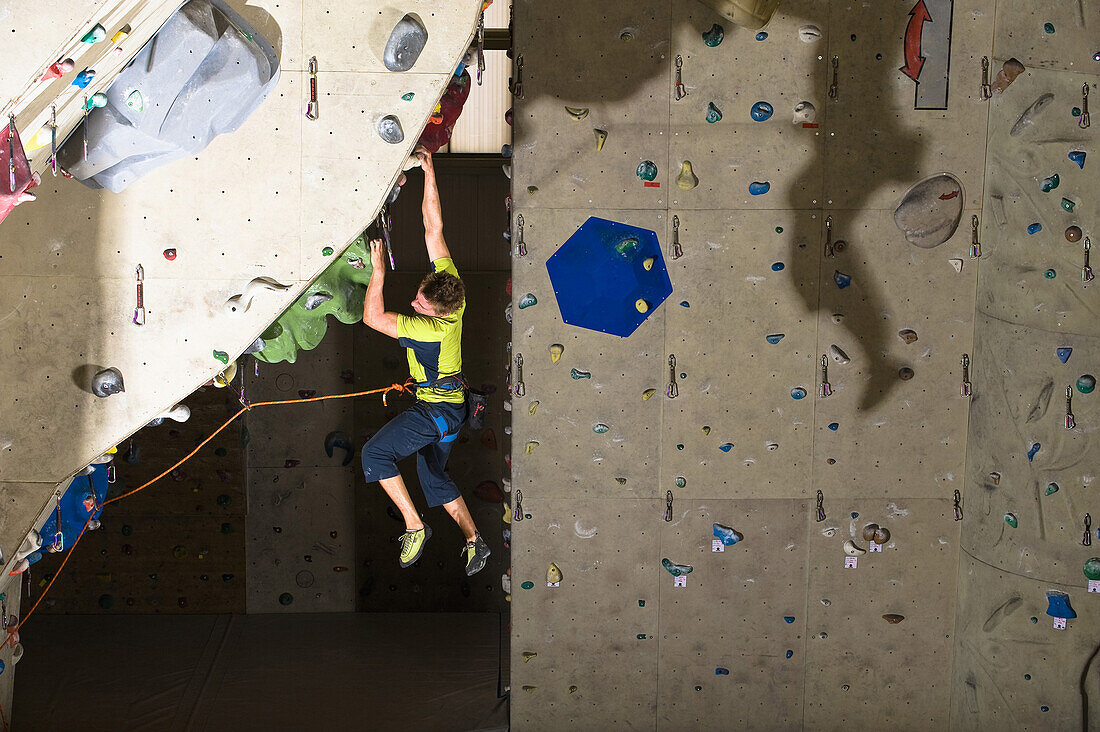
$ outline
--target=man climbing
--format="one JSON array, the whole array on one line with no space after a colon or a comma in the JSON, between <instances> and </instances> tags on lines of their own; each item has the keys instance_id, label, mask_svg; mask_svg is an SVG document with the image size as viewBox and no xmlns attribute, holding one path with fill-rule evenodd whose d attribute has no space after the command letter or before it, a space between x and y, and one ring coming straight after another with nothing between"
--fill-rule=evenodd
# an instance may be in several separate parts
<instances>
[{"instance_id":1,"label":"man climbing","mask_svg":"<svg viewBox=\"0 0 1100 732\"><path fill-rule=\"evenodd\" d=\"M400 540L400 567L408 567L419 559L432 531L419 517L395 462L416 452L418 476L429 507L443 505L467 538L463 552L467 576L483 569L491 551L478 532L463 498L445 469L454 440L466 419L466 392L462 369L461 346L462 318L465 306L465 290L443 236L441 208L431 153L421 146L415 151L424 173L423 215L425 242L433 271L422 280L412 304L415 316L385 311L383 296L385 267L382 241L370 240L372 272L365 299L364 324L397 340L406 348L410 372L418 385L415 404L382 427L365 445L362 452L362 464L367 483L378 481L402 514L407 529Z\"/></svg>"}]
</instances>

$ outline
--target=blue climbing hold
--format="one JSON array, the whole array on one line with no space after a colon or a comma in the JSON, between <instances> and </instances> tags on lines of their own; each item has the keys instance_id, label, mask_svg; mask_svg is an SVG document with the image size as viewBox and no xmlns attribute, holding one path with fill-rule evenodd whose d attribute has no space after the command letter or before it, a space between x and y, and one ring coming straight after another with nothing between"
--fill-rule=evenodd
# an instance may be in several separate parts
<instances>
[{"instance_id":1,"label":"blue climbing hold","mask_svg":"<svg viewBox=\"0 0 1100 732\"><path fill-rule=\"evenodd\" d=\"M712 531L715 537L721 540L724 545L729 546L735 544L743 539L743 535L730 527L714 522Z\"/></svg>"},{"instance_id":2,"label":"blue climbing hold","mask_svg":"<svg viewBox=\"0 0 1100 732\"><path fill-rule=\"evenodd\" d=\"M1076 613L1069 604L1069 596L1064 593L1056 591L1047 591L1048 607L1045 614L1055 618L1072 619L1077 617Z\"/></svg>"},{"instance_id":3,"label":"blue climbing hold","mask_svg":"<svg viewBox=\"0 0 1100 732\"><path fill-rule=\"evenodd\" d=\"M761 182L754 181L749 184L749 193L754 196L766 194L770 189L770 182L765 181Z\"/></svg>"},{"instance_id":4,"label":"blue climbing hold","mask_svg":"<svg viewBox=\"0 0 1100 732\"><path fill-rule=\"evenodd\" d=\"M795 618L792 616L786 616L785 615L784 620L787 624L791 624L794 622Z\"/></svg>"},{"instance_id":5,"label":"blue climbing hold","mask_svg":"<svg viewBox=\"0 0 1100 732\"><path fill-rule=\"evenodd\" d=\"M722 667L718 667L714 670L716 675L729 675L729 670Z\"/></svg>"},{"instance_id":6,"label":"blue climbing hold","mask_svg":"<svg viewBox=\"0 0 1100 732\"><path fill-rule=\"evenodd\" d=\"M1027 455L1029 462L1032 462L1034 457L1038 452L1041 448L1041 443L1035 441L1030 448L1027 453Z\"/></svg>"},{"instance_id":7,"label":"blue climbing hold","mask_svg":"<svg viewBox=\"0 0 1100 732\"><path fill-rule=\"evenodd\" d=\"M719 446L719 449L727 453L735 446L731 443L726 443Z\"/></svg>"},{"instance_id":8,"label":"blue climbing hold","mask_svg":"<svg viewBox=\"0 0 1100 732\"><path fill-rule=\"evenodd\" d=\"M768 37L768 33L764 31L759 31L755 36L755 40L760 41L765 41Z\"/></svg>"},{"instance_id":9,"label":"blue climbing hold","mask_svg":"<svg viewBox=\"0 0 1100 732\"><path fill-rule=\"evenodd\" d=\"M804 388L800 387L796 387L791 390L790 394L793 399L799 400L805 398L807 394L807 392Z\"/></svg>"},{"instance_id":10,"label":"blue climbing hold","mask_svg":"<svg viewBox=\"0 0 1100 732\"><path fill-rule=\"evenodd\" d=\"M765 336L766 341L770 344L774 345L779 343L783 338L785 334L770 334Z\"/></svg>"},{"instance_id":11,"label":"blue climbing hold","mask_svg":"<svg viewBox=\"0 0 1100 732\"><path fill-rule=\"evenodd\" d=\"M771 270L776 272L781 271L785 268L785 264L782 262L776 262L771 265Z\"/></svg>"},{"instance_id":12,"label":"blue climbing hold","mask_svg":"<svg viewBox=\"0 0 1100 732\"><path fill-rule=\"evenodd\" d=\"M1056 349L1056 354L1058 359L1064 364L1067 362L1071 355L1072 351L1072 347L1061 347Z\"/></svg>"},{"instance_id":13,"label":"blue climbing hold","mask_svg":"<svg viewBox=\"0 0 1100 732\"><path fill-rule=\"evenodd\" d=\"M839 289L843 289L847 287L851 284L851 277L837 270L834 273L834 282Z\"/></svg>"},{"instance_id":14,"label":"blue climbing hold","mask_svg":"<svg viewBox=\"0 0 1100 732\"><path fill-rule=\"evenodd\" d=\"M685 300L680 302L680 305L685 308L689 308L690 307L690 303L689 302Z\"/></svg>"},{"instance_id":15,"label":"blue climbing hold","mask_svg":"<svg viewBox=\"0 0 1100 732\"><path fill-rule=\"evenodd\" d=\"M751 106L750 115L754 121L760 122L768 120L773 114L773 109L772 105L764 101L758 101Z\"/></svg>"},{"instance_id":16,"label":"blue climbing hold","mask_svg":"<svg viewBox=\"0 0 1100 732\"><path fill-rule=\"evenodd\" d=\"M793 657L793 650L787 650L786 653L786 658L789 659Z\"/></svg>"},{"instance_id":17,"label":"blue climbing hold","mask_svg":"<svg viewBox=\"0 0 1100 732\"><path fill-rule=\"evenodd\" d=\"M835 422L828 424L828 429L832 430L833 431L837 431L839 427L839 423Z\"/></svg>"},{"instance_id":18,"label":"blue climbing hold","mask_svg":"<svg viewBox=\"0 0 1100 732\"><path fill-rule=\"evenodd\" d=\"M1041 705L1040 710L1045 713L1049 711L1049 706L1045 705Z\"/></svg>"},{"instance_id":19,"label":"blue climbing hold","mask_svg":"<svg viewBox=\"0 0 1100 732\"><path fill-rule=\"evenodd\" d=\"M850 515L852 519L854 519L858 518L858 512L852 512Z\"/></svg>"},{"instance_id":20,"label":"blue climbing hold","mask_svg":"<svg viewBox=\"0 0 1100 732\"><path fill-rule=\"evenodd\" d=\"M1083 169L1084 164L1086 157L1086 151L1075 150L1068 153L1068 158L1080 168Z\"/></svg>"},{"instance_id":21,"label":"blue climbing hold","mask_svg":"<svg viewBox=\"0 0 1100 732\"><path fill-rule=\"evenodd\" d=\"M1033 235L1041 231L1042 227L1041 223L1036 222L1031 224L1027 226L1027 232L1029 235Z\"/></svg>"}]
</instances>

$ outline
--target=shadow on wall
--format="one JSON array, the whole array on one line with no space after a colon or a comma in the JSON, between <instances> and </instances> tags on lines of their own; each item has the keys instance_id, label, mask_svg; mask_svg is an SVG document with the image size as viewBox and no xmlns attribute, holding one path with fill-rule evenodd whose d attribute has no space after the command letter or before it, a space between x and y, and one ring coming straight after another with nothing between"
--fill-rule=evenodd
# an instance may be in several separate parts
<instances>
[{"instance_id":1,"label":"shadow on wall","mask_svg":"<svg viewBox=\"0 0 1100 732\"><path fill-rule=\"evenodd\" d=\"M281 68L283 66L282 47L283 37L281 28L272 16L264 10L248 4L250 0L224 0L226 5L236 12L256 31L272 45ZM300 61L298 67L304 68Z\"/></svg>"},{"instance_id":2,"label":"shadow on wall","mask_svg":"<svg viewBox=\"0 0 1100 732\"><path fill-rule=\"evenodd\" d=\"M834 264L853 279L852 297L846 298L841 325L863 354L868 379L858 406L863 410L871 410L888 398L890 392L899 382L898 365L886 355L891 336L886 318L881 280L850 248L847 255L836 260L791 256L790 292L799 297L808 312L817 313L822 309L824 287L831 287ZM566 62L552 73L538 74L537 84L528 84L527 105L540 93L561 100L599 99L608 102L622 102L635 93L638 83L663 78L672 89L674 49L666 48L664 40L644 47L657 63L628 72L634 84L623 84L621 73L586 74L572 71ZM851 210L858 210L873 198L877 188L897 182L916 182L917 163L924 146L920 138L898 124L895 114L879 114L866 139L858 142L868 149L889 145L875 161L874 186L853 186L847 202ZM699 2L673 2L674 21L692 25L694 35L701 35L717 22L726 28L727 43L736 42L730 30L737 29L739 38L751 38L750 31L735 27L730 21ZM837 228L846 217L823 207L816 210L817 217L809 222L801 217L790 233L792 256L805 247L824 247L824 216L834 214L834 239L852 235ZM843 97L846 78L856 76L842 67L839 102L829 99L827 75L815 72L815 85L810 95L818 109L822 135L828 131L823 119L831 112L842 117L850 102ZM783 2L776 17L785 17L796 23L828 28L826 12L810 13L807 2ZM871 88L887 89L893 83L898 72L893 64L878 62L859 66L860 79ZM840 167L825 172L830 181L856 180L866 171L844 169L846 155L834 155ZM826 169L825 160L806 159L792 181L812 180L816 169ZM825 64L833 50L823 40L809 45L797 44L798 50L808 55L821 55ZM801 205L793 188L787 193L786 208L797 208ZM818 183L818 206L830 199L824 183ZM797 282L812 281L820 277L819 289L797 287ZM876 242L850 241L857 251L860 246L874 246ZM789 111L776 109L776 118L781 124ZM525 75L533 79L538 70L524 69ZM808 271L816 265L821 272Z\"/></svg>"}]
</instances>

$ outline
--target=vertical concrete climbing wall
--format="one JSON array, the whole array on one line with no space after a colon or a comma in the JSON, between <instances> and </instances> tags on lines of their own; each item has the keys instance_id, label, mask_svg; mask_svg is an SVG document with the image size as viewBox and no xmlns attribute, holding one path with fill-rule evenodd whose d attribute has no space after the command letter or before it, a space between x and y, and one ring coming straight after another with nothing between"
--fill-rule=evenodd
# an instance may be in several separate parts
<instances>
[{"instance_id":1,"label":"vertical concrete climbing wall","mask_svg":"<svg viewBox=\"0 0 1100 732\"><path fill-rule=\"evenodd\" d=\"M38 612L86 614L240 613L245 611L245 461L237 430L231 427L217 435L197 455L156 484L118 504L102 515L100 529L85 532L82 542L55 581ZM183 401L191 415L183 424L169 419L159 425L145 427L120 446L114 464L116 479L107 495L114 496L144 484L187 455L241 407L234 392L207 385ZM30 568L28 600L37 600L67 554L44 553L42 559ZM33 636L32 625L25 630Z\"/></svg>"},{"instance_id":2,"label":"vertical concrete climbing wall","mask_svg":"<svg viewBox=\"0 0 1100 732\"><path fill-rule=\"evenodd\" d=\"M952 709L953 725L959 729L1020 728L1095 729L1100 720L1100 680L1095 659L1100 639L1100 596L1090 578L1100 579L1100 540L1086 523L1092 511L1100 512L1095 485L1097 404L1093 390L1099 352L1095 281L1086 282L1084 237L1095 236L1097 224L1096 126L1081 127L1082 86L1095 96L1100 65L1090 57L1099 50L1100 9L1093 3L1055 6L998 5L994 68L1013 57L1027 69L1005 92L991 100L982 237L983 256L978 286L973 400L966 474ZM1067 424L1066 391L1070 389L1072 421ZM1059 612L1048 596L1072 610Z\"/></svg>"},{"instance_id":3,"label":"vertical concrete climbing wall","mask_svg":"<svg viewBox=\"0 0 1100 732\"><path fill-rule=\"evenodd\" d=\"M514 398L513 501L514 514L512 720L515 729L566 728L945 728L949 722L959 534L951 499L965 472L968 407L961 360L972 353L977 264L971 257L971 223L983 200L986 103L980 99L981 57L991 53L995 3L934 3L925 29L929 75L906 62L906 40L923 28L910 3L785 2L764 31L742 30L703 5L653 0L628 4L516 2L515 51L523 96L515 101L514 195L528 254L515 256L513 354L523 355L523 396ZM656 231L674 291L625 339L563 323L546 261L591 215ZM916 100L913 76L946 95L940 106ZM715 523L730 527L741 540L715 546ZM618 304L633 312L634 297Z\"/></svg>"},{"instance_id":4,"label":"vertical concrete climbing wall","mask_svg":"<svg viewBox=\"0 0 1100 732\"><path fill-rule=\"evenodd\" d=\"M247 583L248 587L248 612L349 612L354 610L354 488L358 459L339 445L350 445L355 405L351 399L339 399L249 411L242 436L248 447ZM333 322L318 348L300 352L296 363L259 364L258 376L251 367L245 373L249 400L257 401L307 398L314 395L347 393L354 390L351 370L353 334L351 327Z\"/></svg>"}]
</instances>

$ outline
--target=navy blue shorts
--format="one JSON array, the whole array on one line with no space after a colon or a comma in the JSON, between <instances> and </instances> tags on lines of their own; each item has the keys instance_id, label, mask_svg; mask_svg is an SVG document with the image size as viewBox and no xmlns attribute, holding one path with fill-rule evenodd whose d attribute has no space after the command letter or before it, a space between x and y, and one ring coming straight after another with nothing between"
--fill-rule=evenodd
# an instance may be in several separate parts
<instances>
[{"instance_id":1,"label":"navy blue shorts","mask_svg":"<svg viewBox=\"0 0 1100 732\"><path fill-rule=\"evenodd\" d=\"M461 497L460 491L445 470L453 442L440 443L441 435L432 414L433 410L445 421L448 434L456 433L466 419L466 405L462 403L429 403L417 401L414 405L383 426L365 445L362 451L362 466L367 483L400 475L395 462L416 453L417 457L417 470L422 490L430 507L440 506Z\"/></svg>"}]
</instances>

